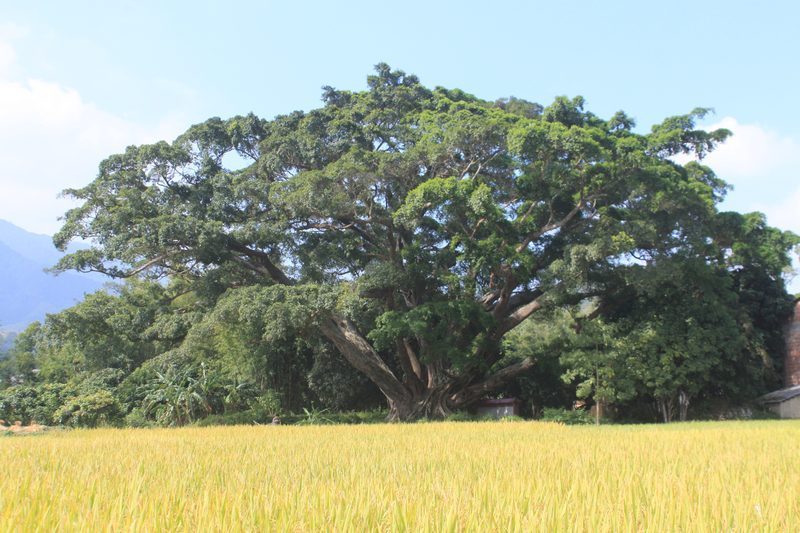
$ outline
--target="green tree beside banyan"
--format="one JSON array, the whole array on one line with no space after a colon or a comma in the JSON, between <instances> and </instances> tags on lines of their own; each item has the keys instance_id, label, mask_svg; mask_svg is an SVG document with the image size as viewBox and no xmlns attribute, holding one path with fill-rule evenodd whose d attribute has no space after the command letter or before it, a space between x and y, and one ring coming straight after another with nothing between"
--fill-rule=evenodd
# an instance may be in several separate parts
<instances>
[{"instance_id":1,"label":"green tree beside banyan","mask_svg":"<svg viewBox=\"0 0 800 533\"><path fill-rule=\"evenodd\" d=\"M619 288L621 271L647 256L723 257L725 245L712 230L726 186L710 169L694 162L682 166L670 159L677 154L705 155L730 134L725 129L710 132L694 129L705 108L665 120L646 135L633 132L634 121L621 112L606 121L585 110L583 98L559 98L547 108L515 98L488 103L458 90L426 89L415 77L381 64L362 93L324 88L324 107L265 120L250 115L224 120L214 118L192 127L173 142L133 147L102 162L96 179L85 188L66 191L82 203L67 213L64 225L54 240L62 250L74 237L93 241L95 247L65 256L57 268L104 272L116 277L165 276L252 293L261 303L268 302L265 338L292 335L322 336L383 391L393 420L443 416L467 405L529 370L536 362L530 357L502 365L502 338L539 310L602 299Z\"/></svg>"}]
</instances>

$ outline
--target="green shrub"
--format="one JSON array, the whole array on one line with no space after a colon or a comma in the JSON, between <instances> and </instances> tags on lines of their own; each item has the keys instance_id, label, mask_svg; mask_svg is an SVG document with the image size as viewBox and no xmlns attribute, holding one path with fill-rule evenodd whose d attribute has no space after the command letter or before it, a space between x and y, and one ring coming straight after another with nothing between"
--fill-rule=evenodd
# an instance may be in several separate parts
<instances>
[{"instance_id":1,"label":"green shrub","mask_svg":"<svg viewBox=\"0 0 800 533\"><path fill-rule=\"evenodd\" d=\"M587 411L579 409L573 410L569 410L561 408L545 408L542 413L541 420L546 421L564 423L562 424L573 425L590 424L594 423L594 418Z\"/></svg>"},{"instance_id":2,"label":"green shrub","mask_svg":"<svg viewBox=\"0 0 800 533\"><path fill-rule=\"evenodd\" d=\"M456 411L447 416L446 421L459 422L476 421L477 419L476 415L470 413L466 411Z\"/></svg>"},{"instance_id":3,"label":"green shrub","mask_svg":"<svg viewBox=\"0 0 800 533\"><path fill-rule=\"evenodd\" d=\"M55 423L53 414L62 404L65 386L61 384L42 384L37 386L25 385L17 385L0 391L0 418L12 423L18 419L25 424L34 422L46 425L51 425Z\"/></svg>"},{"instance_id":4,"label":"green shrub","mask_svg":"<svg viewBox=\"0 0 800 533\"><path fill-rule=\"evenodd\" d=\"M147 419L147 418L141 408L134 408L124 417L124 426L135 428L143 428L154 427L156 424L152 421Z\"/></svg>"},{"instance_id":5,"label":"green shrub","mask_svg":"<svg viewBox=\"0 0 800 533\"><path fill-rule=\"evenodd\" d=\"M329 409L318 409L312 406L311 409L303 408L303 413L300 418L296 423L299 425L318 425L331 424L335 423L329 416Z\"/></svg>"},{"instance_id":6,"label":"green shrub","mask_svg":"<svg viewBox=\"0 0 800 533\"><path fill-rule=\"evenodd\" d=\"M282 400L280 394L275 391L268 391L248 401L251 410L252 410L264 413L270 416L270 418L281 413Z\"/></svg>"},{"instance_id":7,"label":"green shrub","mask_svg":"<svg viewBox=\"0 0 800 533\"><path fill-rule=\"evenodd\" d=\"M465 411L458 411L453 413L446 417L445 421L466 422L477 422L494 421L498 419L490 415L479 415ZM512 417L517 418L522 419L519 417Z\"/></svg>"},{"instance_id":8,"label":"green shrub","mask_svg":"<svg viewBox=\"0 0 800 533\"><path fill-rule=\"evenodd\" d=\"M166 426L181 426L205 417L213 412L212 402L214 395L215 382L203 363L197 366L188 365L184 367L170 366L163 372L155 372L155 378L142 385L143 393L142 409L147 418L155 420L158 424Z\"/></svg>"},{"instance_id":9,"label":"green shrub","mask_svg":"<svg viewBox=\"0 0 800 533\"><path fill-rule=\"evenodd\" d=\"M780 419L780 416L776 413L768 409L764 408L753 408L752 411L751 420L775 420Z\"/></svg>"},{"instance_id":10,"label":"green shrub","mask_svg":"<svg viewBox=\"0 0 800 533\"><path fill-rule=\"evenodd\" d=\"M61 424L79 427L96 427L102 425L113 425L120 421L122 413L121 406L112 393L106 390L99 390L92 393L69 398L61 407L56 410L53 416L54 420Z\"/></svg>"},{"instance_id":11,"label":"green shrub","mask_svg":"<svg viewBox=\"0 0 800 533\"><path fill-rule=\"evenodd\" d=\"M328 413L325 415L332 424L369 424L382 423L386 422L387 412L383 410L372 410L368 411L353 411L334 413Z\"/></svg>"}]
</instances>

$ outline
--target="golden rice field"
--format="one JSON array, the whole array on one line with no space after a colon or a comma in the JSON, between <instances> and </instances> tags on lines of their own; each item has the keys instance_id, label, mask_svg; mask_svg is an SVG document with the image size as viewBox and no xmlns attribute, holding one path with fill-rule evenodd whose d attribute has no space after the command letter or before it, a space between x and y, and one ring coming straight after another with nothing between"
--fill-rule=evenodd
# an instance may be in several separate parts
<instances>
[{"instance_id":1,"label":"golden rice field","mask_svg":"<svg viewBox=\"0 0 800 533\"><path fill-rule=\"evenodd\" d=\"M800 423L789 421L677 424L665 426L572 427L533 422L293 427L256 427L66 431L34 436L0 438L0 528L4 531L175 531L800 531Z\"/></svg>"}]
</instances>

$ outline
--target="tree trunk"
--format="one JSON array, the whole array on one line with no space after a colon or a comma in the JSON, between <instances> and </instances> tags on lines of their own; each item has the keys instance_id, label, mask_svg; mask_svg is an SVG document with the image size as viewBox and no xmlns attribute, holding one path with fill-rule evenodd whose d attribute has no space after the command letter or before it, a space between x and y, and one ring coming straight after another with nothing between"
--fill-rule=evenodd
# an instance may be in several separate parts
<instances>
[{"instance_id":1,"label":"tree trunk","mask_svg":"<svg viewBox=\"0 0 800 533\"><path fill-rule=\"evenodd\" d=\"M455 410L467 406L533 367L534 361L528 358L504 368L489 376L476 369L454 376L448 375L434 363L425 365L428 380L422 381L414 367L420 364L412 358L405 372L414 374L401 381L349 319L335 316L321 321L320 332L333 343L350 364L377 385L387 399L390 421L409 421L423 418L438 419L445 418ZM417 371L422 374L422 367Z\"/></svg>"},{"instance_id":2,"label":"tree trunk","mask_svg":"<svg viewBox=\"0 0 800 533\"><path fill-rule=\"evenodd\" d=\"M656 399L657 406L660 414L664 423L669 423L672 421L674 412L674 402L672 397L661 397Z\"/></svg>"},{"instance_id":3,"label":"tree trunk","mask_svg":"<svg viewBox=\"0 0 800 533\"><path fill-rule=\"evenodd\" d=\"M452 413L454 407L450 399L449 386L442 386L425 390L422 394L414 396L404 401L395 401L389 400L390 412L389 410L388 421L406 421L422 419L441 419L445 418Z\"/></svg>"},{"instance_id":4,"label":"tree trunk","mask_svg":"<svg viewBox=\"0 0 800 533\"><path fill-rule=\"evenodd\" d=\"M688 408L690 403L690 399L687 393L682 390L678 392L679 416L679 420L683 422L686 421L687 417Z\"/></svg>"}]
</instances>

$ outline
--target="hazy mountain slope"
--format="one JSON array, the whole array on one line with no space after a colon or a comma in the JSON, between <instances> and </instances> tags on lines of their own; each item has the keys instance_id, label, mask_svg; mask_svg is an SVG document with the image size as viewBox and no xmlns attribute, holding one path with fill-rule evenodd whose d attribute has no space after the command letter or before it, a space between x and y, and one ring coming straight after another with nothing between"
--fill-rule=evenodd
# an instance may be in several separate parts
<instances>
[{"instance_id":1,"label":"hazy mountain slope","mask_svg":"<svg viewBox=\"0 0 800 533\"><path fill-rule=\"evenodd\" d=\"M74 273L65 273L58 276L44 272L44 269L53 265L61 255L53 246L50 237L29 233L5 221L0 221L0 329L19 331L32 321L44 319L45 314L59 311L80 301L85 293L96 291L102 286L102 280Z\"/></svg>"},{"instance_id":2,"label":"hazy mountain slope","mask_svg":"<svg viewBox=\"0 0 800 533\"><path fill-rule=\"evenodd\" d=\"M54 247L51 236L36 234L28 232L4 220L0 220L0 242L21 256L38 264L46 266L52 266L59 258L62 254Z\"/></svg>"}]
</instances>

